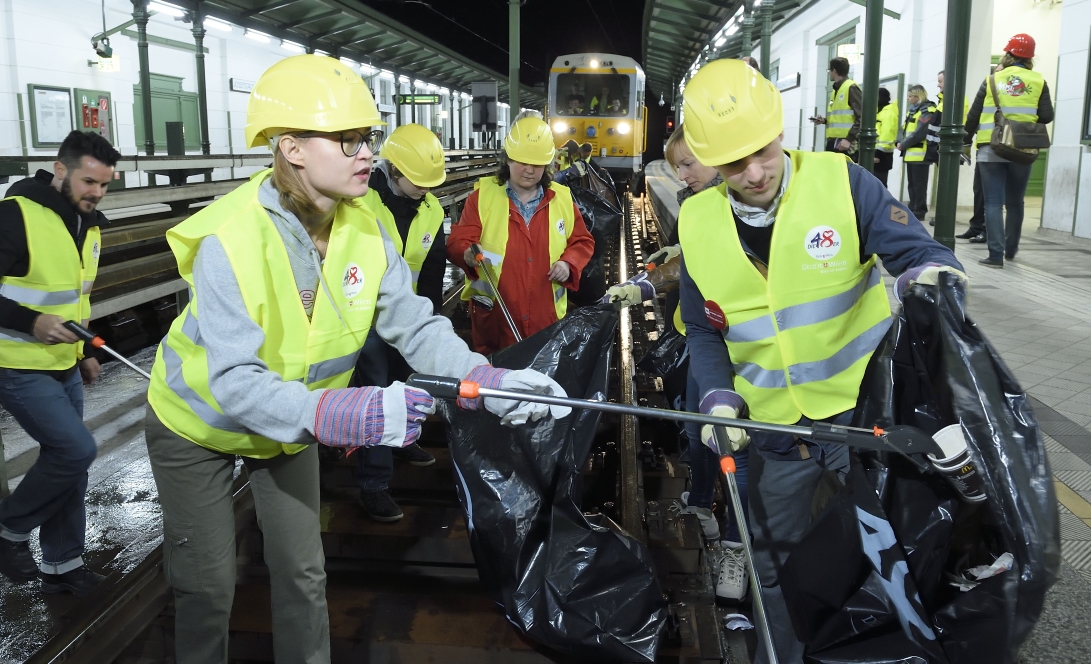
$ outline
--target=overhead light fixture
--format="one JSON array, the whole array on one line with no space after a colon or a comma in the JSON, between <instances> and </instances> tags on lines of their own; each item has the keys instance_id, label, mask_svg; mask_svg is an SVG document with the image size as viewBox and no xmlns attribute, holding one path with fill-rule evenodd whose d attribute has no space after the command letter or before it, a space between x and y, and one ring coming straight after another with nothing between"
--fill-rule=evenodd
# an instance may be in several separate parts
<instances>
[{"instance_id":1,"label":"overhead light fixture","mask_svg":"<svg viewBox=\"0 0 1091 664\"><path fill-rule=\"evenodd\" d=\"M450 95L450 91L448 88L442 87L438 90L440 94L445 95Z\"/></svg>"},{"instance_id":2,"label":"overhead light fixture","mask_svg":"<svg viewBox=\"0 0 1091 664\"><path fill-rule=\"evenodd\" d=\"M331 57L330 53L319 49L315 49L314 52L315 55L330 57Z\"/></svg>"},{"instance_id":3,"label":"overhead light fixture","mask_svg":"<svg viewBox=\"0 0 1091 664\"><path fill-rule=\"evenodd\" d=\"M439 111L438 115L440 119L447 119L448 117L448 111L444 110L440 110L442 111Z\"/></svg>"},{"instance_id":4,"label":"overhead light fixture","mask_svg":"<svg viewBox=\"0 0 1091 664\"><path fill-rule=\"evenodd\" d=\"M297 53L304 53L306 49L303 45L297 43L281 39L281 47L286 50Z\"/></svg>"},{"instance_id":5,"label":"overhead light fixture","mask_svg":"<svg viewBox=\"0 0 1091 664\"><path fill-rule=\"evenodd\" d=\"M380 70L368 64L364 63L360 63L360 68L362 72L366 75L373 75Z\"/></svg>"},{"instance_id":6,"label":"overhead light fixture","mask_svg":"<svg viewBox=\"0 0 1091 664\"><path fill-rule=\"evenodd\" d=\"M173 17L180 18L184 16L185 12L181 8L162 2L155 1L148 3L147 8L148 11L166 14Z\"/></svg>"},{"instance_id":7,"label":"overhead light fixture","mask_svg":"<svg viewBox=\"0 0 1091 664\"><path fill-rule=\"evenodd\" d=\"M359 63L356 62L346 57L342 57L338 59L343 63L354 69L359 68Z\"/></svg>"},{"instance_id":8,"label":"overhead light fixture","mask_svg":"<svg viewBox=\"0 0 1091 664\"><path fill-rule=\"evenodd\" d=\"M410 79L406 76L401 76L397 78L400 83L410 84Z\"/></svg>"},{"instance_id":9,"label":"overhead light fixture","mask_svg":"<svg viewBox=\"0 0 1091 664\"><path fill-rule=\"evenodd\" d=\"M386 70L380 70L379 74L380 78L387 79L393 81L395 78L393 72Z\"/></svg>"},{"instance_id":10,"label":"overhead light fixture","mask_svg":"<svg viewBox=\"0 0 1091 664\"><path fill-rule=\"evenodd\" d=\"M659 106L661 107L665 105L665 101L663 93L662 92L660 98L659 102Z\"/></svg>"},{"instance_id":11,"label":"overhead light fixture","mask_svg":"<svg viewBox=\"0 0 1091 664\"><path fill-rule=\"evenodd\" d=\"M229 23L213 18L206 18L203 24L206 29L211 29L226 32L232 32L233 28Z\"/></svg>"},{"instance_id":12,"label":"overhead light fixture","mask_svg":"<svg viewBox=\"0 0 1091 664\"><path fill-rule=\"evenodd\" d=\"M460 95L462 99L470 99L472 98L470 94L463 92Z\"/></svg>"},{"instance_id":13,"label":"overhead light fixture","mask_svg":"<svg viewBox=\"0 0 1091 664\"><path fill-rule=\"evenodd\" d=\"M726 42L726 37L720 37L720 38L716 40L714 45L717 49L722 47Z\"/></svg>"},{"instance_id":14,"label":"overhead light fixture","mask_svg":"<svg viewBox=\"0 0 1091 664\"><path fill-rule=\"evenodd\" d=\"M269 35L247 28L244 33L246 37L250 38L256 41L264 43L268 43L272 40Z\"/></svg>"},{"instance_id":15,"label":"overhead light fixture","mask_svg":"<svg viewBox=\"0 0 1091 664\"><path fill-rule=\"evenodd\" d=\"M725 34L729 36L734 34L738 32L739 26L735 24L733 24L726 32Z\"/></svg>"}]
</instances>

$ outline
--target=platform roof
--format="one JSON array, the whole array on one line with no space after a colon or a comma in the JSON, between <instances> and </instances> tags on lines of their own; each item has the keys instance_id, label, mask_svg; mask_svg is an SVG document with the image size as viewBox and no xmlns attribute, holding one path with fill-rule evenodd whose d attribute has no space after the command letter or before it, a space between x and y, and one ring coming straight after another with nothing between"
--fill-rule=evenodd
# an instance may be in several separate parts
<instances>
[{"instance_id":1,"label":"platform roof","mask_svg":"<svg viewBox=\"0 0 1091 664\"><path fill-rule=\"evenodd\" d=\"M201 0L200 4L206 16L223 20L264 34L383 69L389 70L439 86L468 91L472 81L498 80L500 101L509 100L507 76L481 65L363 4L344 0ZM528 108L543 107L546 101L542 90L520 85L520 105ZM168 0L171 4L193 11L197 2L193 0Z\"/></svg>"}]
</instances>

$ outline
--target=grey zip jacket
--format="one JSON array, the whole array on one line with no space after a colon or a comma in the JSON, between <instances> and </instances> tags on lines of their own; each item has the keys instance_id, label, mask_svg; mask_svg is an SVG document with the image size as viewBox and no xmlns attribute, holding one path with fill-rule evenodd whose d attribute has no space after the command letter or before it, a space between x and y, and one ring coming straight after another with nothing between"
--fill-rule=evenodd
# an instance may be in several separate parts
<instances>
[{"instance_id":1,"label":"grey zip jacket","mask_svg":"<svg viewBox=\"0 0 1091 664\"><path fill-rule=\"evenodd\" d=\"M233 269L217 236L203 238L195 259L193 276L199 310L199 333L207 353L210 391L226 415L256 434L284 443L313 443L317 405L325 390L310 390L300 381L285 381L256 355L265 338L264 332L248 315ZM489 362L484 356L471 351L444 317L434 315L431 300L413 294L410 270L380 224L388 266L380 282L374 327L377 334L402 354L413 368L423 373L464 377L473 367ZM327 289L321 274L321 259L305 228L294 214L282 208L269 178L259 188L259 199L284 241L296 284L308 316L318 291Z\"/></svg>"}]
</instances>

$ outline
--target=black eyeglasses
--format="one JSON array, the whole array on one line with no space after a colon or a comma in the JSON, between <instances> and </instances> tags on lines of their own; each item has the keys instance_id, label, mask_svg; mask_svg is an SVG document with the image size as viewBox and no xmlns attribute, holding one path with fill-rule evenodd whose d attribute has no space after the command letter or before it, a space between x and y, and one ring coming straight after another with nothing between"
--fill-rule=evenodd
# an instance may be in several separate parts
<instances>
[{"instance_id":1,"label":"black eyeglasses","mask_svg":"<svg viewBox=\"0 0 1091 664\"><path fill-rule=\"evenodd\" d=\"M297 136L305 138L316 137L330 137L337 136L339 140L343 154L347 157L355 157L365 144L373 154L377 152L381 146L385 133L381 130L374 130L364 133L357 130L347 130L339 132L322 132L314 131L297 134Z\"/></svg>"}]
</instances>

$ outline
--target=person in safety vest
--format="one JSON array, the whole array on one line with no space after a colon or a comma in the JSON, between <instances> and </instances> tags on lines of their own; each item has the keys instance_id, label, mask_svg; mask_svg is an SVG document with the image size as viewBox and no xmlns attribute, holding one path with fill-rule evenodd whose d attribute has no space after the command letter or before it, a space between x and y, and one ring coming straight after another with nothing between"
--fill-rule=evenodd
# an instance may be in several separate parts
<instances>
[{"instance_id":1,"label":"person in safety vest","mask_svg":"<svg viewBox=\"0 0 1091 664\"><path fill-rule=\"evenodd\" d=\"M0 205L0 403L41 447L38 458L11 495L0 501L0 574L19 584L40 578L43 593L70 592L82 598L105 578L86 567L82 558L85 548L87 471L97 455L96 441L83 422L83 385L93 383L101 369L90 348L62 325L68 320L87 325L91 316L90 293L97 273L102 244L100 229L109 222L97 208L114 176L114 168L121 155L98 133L73 131L63 140L51 172L40 169L34 176L12 183ZM33 529L40 528L41 563L36 565L29 543Z\"/></svg>"},{"instance_id":2,"label":"person in safety vest","mask_svg":"<svg viewBox=\"0 0 1091 664\"><path fill-rule=\"evenodd\" d=\"M874 174L886 187L888 183L887 179L893 164L893 156L900 121L897 101L892 101L890 92L887 88L881 87L878 92L878 107L876 119L877 127L877 136L876 151L874 159Z\"/></svg>"},{"instance_id":3,"label":"person in safety vest","mask_svg":"<svg viewBox=\"0 0 1091 664\"><path fill-rule=\"evenodd\" d=\"M989 267L1002 268L1005 259L1012 261L1018 250L1024 213L1024 197L1033 164L1018 164L998 156L990 146L995 117L998 109L1008 121L1047 124L1054 120L1054 109L1048 87L1042 75L1032 69L1036 43L1030 35L1020 33L1010 38L995 73L986 78L979 89L967 115L964 140L969 144L976 132L977 161L984 200L984 214L989 257L978 262ZM1007 212L1006 221L1003 212L1005 207ZM995 93L990 89L995 84Z\"/></svg>"},{"instance_id":4,"label":"person in safety vest","mask_svg":"<svg viewBox=\"0 0 1091 664\"><path fill-rule=\"evenodd\" d=\"M455 335L448 320L433 314L433 303L413 293L411 271L391 237L364 200L383 123L369 89L355 72L334 58L302 54L280 60L261 75L249 97L245 135L247 148L268 144L274 164L170 230L166 236L192 298L157 349L149 391L145 438L163 512L165 574L175 591L177 662L227 663L228 629L235 584L235 554L232 487L236 458L243 458L255 499L270 574L273 646L278 662L330 662L330 646L320 514L317 443L344 449L378 446L403 447L417 440L423 419L436 407L428 394L396 382L386 387L348 387L358 354L371 328L421 372L465 377L488 385L562 393L560 386L538 372L496 370ZM460 402L462 408L487 409L512 425L547 416L550 410L527 403L484 400Z\"/></svg>"},{"instance_id":5,"label":"person in safety vest","mask_svg":"<svg viewBox=\"0 0 1091 664\"><path fill-rule=\"evenodd\" d=\"M902 130L902 137L896 145L904 160L907 176L909 199L909 208L916 218L924 221L928 208L927 191L930 165L938 161L938 143L930 140L929 127L933 125L937 107L927 97L927 92L922 85L911 85L908 91L907 100L909 105Z\"/></svg>"},{"instance_id":6,"label":"person in safety vest","mask_svg":"<svg viewBox=\"0 0 1091 664\"><path fill-rule=\"evenodd\" d=\"M523 339L563 318L567 310L567 291L579 289L580 275L594 253L594 241L567 187L553 182L549 166L553 157L553 139L549 126L538 117L525 117L514 124L504 140L499 174L478 180L475 191L467 198L459 223L452 227L447 243L448 259L467 273L461 299L469 301L473 346L484 355L514 344L516 339L495 299L495 295L470 246L480 244L490 274Z\"/></svg>"},{"instance_id":7,"label":"person in safety vest","mask_svg":"<svg viewBox=\"0 0 1091 664\"><path fill-rule=\"evenodd\" d=\"M711 509L716 481L719 473L718 456L702 442L699 425L685 422L690 472L690 490L681 496L686 512L696 514L708 542L723 542L721 558L715 593L718 599L737 604L746 595L749 579L738 524L731 517L722 536L719 524ZM655 266L609 289L602 301L613 303L618 307L631 306L653 298L656 293L666 293L664 316L681 335L687 334L678 305L678 281L682 262L676 225L667 246L648 257L647 263ZM685 186L676 193L680 206L700 191L719 186L724 181L716 169L698 162L684 140L685 128L683 123L669 138L664 149L665 159ZM748 453L744 451L735 456L737 470L736 477L744 514L748 504ZM672 403L671 407L698 413L700 397L692 372L688 372L684 403Z\"/></svg>"},{"instance_id":8,"label":"person in safety vest","mask_svg":"<svg viewBox=\"0 0 1091 664\"><path fill-rule=\"evenodd\" d=\"M924 227L879 181L841 155L784 150L781 94L775 87L739 60L713 60L698 71L684 89L685 140L699 162L717 167L726 184L697 193L682 206L679 217L682 264L680 279L682 321L686 325L690 363L702 413L783 424L806 424L816 420L848 425L855 406L864 369L891 324L890 306L877 261L897 277L894 291L898 297L912 282L936 283L939 273L952 272L966 280L952 252L932 239ZM812 498L824 469L846 475L848 464L847 448L784 435L754 432L750 452L749 502L755 559L780 663L799 664L802 656L779 585L778 571L810 523ZM743 450L752 440L743 428L728 431L732 449ZM711 427L701 427L704 444L713 446ZM757 661L769 661L761 644Z\"/></svg>"},{"instance_id":9,"label":"person in safety vest","mask_svg":"<svg viewBox=\"0 0 1091 664\"><path fill-rule=\"evenodd\" d=\"M828 103L828 115L810 118L813 123L827 125L825 150L848 154L854 162L858 157L858 138L862 113L862 93L858 84L848 77L850 65L846 57L836 57L830 60L828 71L832 86Z\"/></svg>"},{"instance_id":10,"label":"person in safety vest","mask_svg":"<svg viewBox=\"0 0 1091 664\"><path fill-rule=\"evenodd\" d=\"M570 138L562 147L566 154L568 166L553 175L554 182L563 185L578 185L589 189L588 179L588 165L583 159L579 144Z\"/></svg>"},{"instance_id":11,"label":"person in safety vest","mask_svg":"<svg viewBox=\"0 0 1091 664\"><path fill-rule=\"evenodd\" d=\"M433 132L420 124L406 124L396 128L382 145L381 158L372 169L364 202L377 216L386 234L398 249L409 268L414 291L431 301L433 314L440 314L446 259L443 208L430 190L446 180L445 159L442 144ZM394 522L404 515L390 494L388 483L392 477L395 458L418 467L435 464L434 457L415 443L402 448L376 446L363 449L356 454L357 481L361 489L360 505L369 517L380 522ZM351 384L356 387L373 386L385 387L396 381L406 381L413 370L398 351L382 340L374 328L369 332L359 357Z\"/></svg>"}]
</instances>

